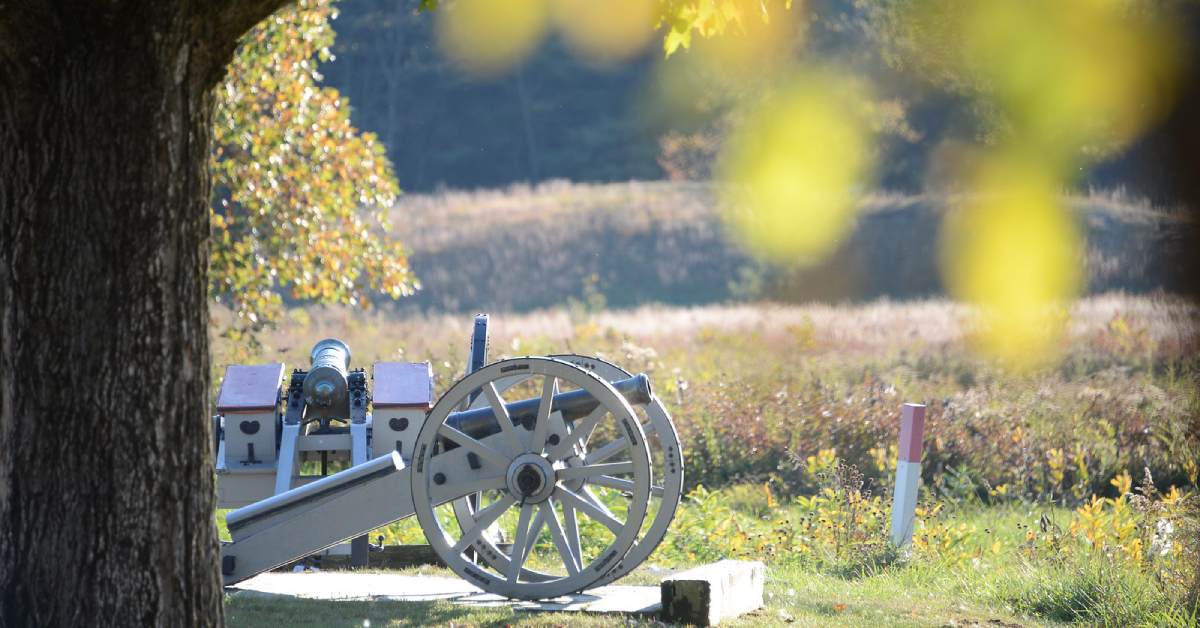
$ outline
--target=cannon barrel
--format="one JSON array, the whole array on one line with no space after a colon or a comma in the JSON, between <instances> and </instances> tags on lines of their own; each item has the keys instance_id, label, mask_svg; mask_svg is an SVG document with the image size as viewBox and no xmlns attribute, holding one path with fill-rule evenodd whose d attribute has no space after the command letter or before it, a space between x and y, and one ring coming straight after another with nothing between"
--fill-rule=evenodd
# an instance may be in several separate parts
<instances>
[{"instance_id":1,"label":"cannon barrel","mask_svg":"<svg viewBox=\"0 0 1200 628\"><path fill-rule=\"evenodd\" d=\"M445 423L477 439L499 433L499 426L496 421L491 406L449 414ZM555 395L552 401L551 412L561 412L565 420L574 420L589 414L599 405L599 401L586 390L580 389ZM633 405L642 405L650 403L652 394L649 379L645 374L639 374L627 379L611 382L612 386ZM514 425L534 422L541 399L533 398L504 404Z\"/></svg>"},{"instance_id":2,"label":"cannon barrel","mask_svg":"<svg viewBox=\"0 0 1200 628\"><path fill-rule=\"evenodd\" d=\"M318 342L313 348L311 354L311 367L304 379L303 389L306 402L311 406L326 408L347 406L348 400L348 384L347 379L351 356L349 347L340 340L330 338Z\"/></svg>"}]
</instances>

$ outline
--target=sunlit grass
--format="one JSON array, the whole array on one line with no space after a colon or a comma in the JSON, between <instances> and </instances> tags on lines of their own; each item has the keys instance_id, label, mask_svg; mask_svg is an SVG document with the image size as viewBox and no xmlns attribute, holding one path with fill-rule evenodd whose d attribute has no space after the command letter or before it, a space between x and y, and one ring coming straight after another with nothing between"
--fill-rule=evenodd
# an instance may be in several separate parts
<instances>
[{"instance_id":1,"label":"sunlit grass","mask_svg":"<svg viewBox=\"0 0 1200 628\"><path fill-rule=\"evenodd\" d=\"M766 607L732 623L736 625L785 624L842 626L941 625L972 622L1041 625L1080 621L1124 625L1138 623L1186 625L1187 610L1157 589L1152 578L1119 562L1106 562L1102 556L1058 561L1048 552L1030 559L1019 551L1032 529L1040 536L1042 521L1065 528L1073 515L1067 508L1013 504L990 508L968 507L943 514L947 521L970 530L967 549L979 558L949 563L925 555L850 573L783 556L767 557ZM364 618L374 625L414 625L436 620L464 624L553 625L623 625L652 622L654 618L600 617L563 614L521 614L506 608L467 608L447 602L344 602L255 597L236 593L226 597L226 612L230 625L361 625ZM664 575L711 558L712 553L690 561L667 545L621 583L655 586ZM448 569L429 566L398 571L404 575L454 577ZM684 501L681 523L712 516L697 504ZM800 508L786 504L775 507L771 515L799 517ZM743 505L734 512L748 526L756 526L754 512ZM711 552L726 552L729 535L712 539Z\"/></svg>"}]
</instances>

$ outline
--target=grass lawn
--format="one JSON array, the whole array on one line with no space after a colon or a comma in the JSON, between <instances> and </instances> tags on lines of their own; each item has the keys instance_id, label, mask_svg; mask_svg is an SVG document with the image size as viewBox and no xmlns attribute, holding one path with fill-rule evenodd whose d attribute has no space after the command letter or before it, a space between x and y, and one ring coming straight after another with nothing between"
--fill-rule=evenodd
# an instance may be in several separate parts
<instances>
[{"instance_id":1,"label":"grass lawn","mask_svg":"<svg viewBox=\"0 0 1200 628\"><path fill-rule=\"evenodd\" d=\"M947 566L924 560L867 568L855 574L808 566L783 556L767 565L766 607L730 625L801 625L838 626L1055 625L1052 611L1039 616L1019 615L1028 583L1055 576L1051 565L1028 563L1009 551L963 565ZM320 601L236 593L226 596L227 622L232 626L361 626L369 620L371 626L440 625L559 625L608 626L655 623L656 617L592 616L574 613L542 613L516 612L507 608L469 608L448 602L344 601ZM1008 543L1023 533L1016 525L1036 521L1044 514L1057 521L1070 515L1063 509L992 507L960 513L962 522ZM658 555L621 583L655 585L663 575ZM408 574L454 576L448 569L426 567L396 572ZM671 565L671 569L683 569L688 564Z\"/></svg>"},{"instance_id":2,"label":"grass lawn","mask_svg":"<svg viewBox=\"0 0 1200 628\"><path fill-rule=\"evenodd\" d=\"M877 626L1014 625L1042 625L1047 622L1021 618L963 594L962 588L974 579L968 576L960 580L953 574L936 574L920 567L908 567L862 578L849 579L796 568L772 567L768 572L766 607L729 625L779 625L860 626L868 624ZM449 602L331 601L262 597L239 593L226 596L226 615L229 626L363 626L368 620L371 626L389 626L465 624L470 625L557 625L612 626L655 623L656 618L618 615L595 616L576 613L544 613L516 612L507 608L470 608ZM448 571L425 571L442 575L452 575Z\"/></svg>"}]
</instances>

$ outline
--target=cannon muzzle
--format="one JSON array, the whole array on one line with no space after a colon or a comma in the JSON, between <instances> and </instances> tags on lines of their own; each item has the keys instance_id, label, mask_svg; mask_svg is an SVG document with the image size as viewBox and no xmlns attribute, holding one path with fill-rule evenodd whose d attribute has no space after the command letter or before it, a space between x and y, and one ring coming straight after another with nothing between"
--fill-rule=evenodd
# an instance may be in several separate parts
<instances>
[{"instance_id":1,"label":"cannon muzzle","mask_svg":"<svg viewBox=\"0 0 1200 628\"><path fill-rule=\"evenodd\" d=\"M450 414L445 423L477 439L499 433L499 426L494 418L493 411L489 406ZM599 405L599 401L586 390L581 389L554 395L550 412L560 412L565 420L571 421L588 415ZM611 382L612 386L633 405L642 405L650 403L652 396L649 379L645 374L639 374L627 379ZM506 409L514 425L533 424L541 399L534 398L504 404Z\"/></svg>"},{"instance_id":2,"label":"cannon muzzle","mask_svg":"<svg viewBox=\"0 0 1200 628\"><path fill-rule=\"evenodd\" d=\"M311 354L311 367L304 379L303 389L306 402L310 407L331 410L348 408L348 373L351 357L349 346L339 340L330 338L318 342L313 348Z\"/></svg>"}]
</instances>

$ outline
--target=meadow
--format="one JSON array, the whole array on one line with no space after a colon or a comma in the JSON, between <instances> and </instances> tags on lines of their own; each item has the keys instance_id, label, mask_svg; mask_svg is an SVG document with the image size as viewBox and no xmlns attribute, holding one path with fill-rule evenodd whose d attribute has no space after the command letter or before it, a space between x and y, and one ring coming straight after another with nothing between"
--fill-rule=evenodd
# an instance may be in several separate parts
<instances>
[{"instance_id":1,"label":"meadow","mask_svg":"<svg viewBox=\"0 0 1200 628\"><path fill-rule=\"evenodd\" d=\"M667 540L633 578L651 582L666 571L728 556L767 561L769 604L747 623L970 625L974 622L1187 625L1196 623L1197 497L1200 454L1200 363L1195 356L1199 310L1181 299L1107 294L1083 299L1062 312L1070 328L1052 365L1016 373L973 352L980 324L971 308L942 300L834 305L743 304L610 310L578 300L571 307L492 316L491 358L569 352L594 354L649 375L671 412L684 444L687 496ZM348 341L360 367L382 358L432 362L440 394L464 370L470 316L297 307L253 349L217 337L214 363L273 359L300 366L314 340L333 335ZM886 543L897 420L903 401L928 405L922 498L913 548L900 552ZM301 621L400 623L436 615L457 623L575 623L572 618L463 610L436 604L423 609L383 602L334 606L295 602L285 606ZM231 623L253 626L283 607L234 596L227 605ZM406 522L382 531L390 542L419 542L417 525Z\"/></svg>"},{"instance_id":2,"label":"meadow","mask_svg":"<svg viewBox=\"0 0 1200 628\"><path fill-rule=\"evenodd\" d=\"M945 294L939 258L943 218L962 199L951 193L908 194L879 192L864 195L856 206L856 227L827 259L811 268L784 268L763 263L727 231L716 199L718 186L705 182L639 181L603 184L551 181L532 186L523 183L506 188L404 195L389 212L395 235L404 244L424 290L398 304L405 311L470 313L479 307L502 312L559 307L571 299L625 309L655 303L686 305L731 301L825 302L866 301L881 298L911 300ZM1086 293L1171 291L1181 285L1174 259L1181 254L1184 212L1110 190L1064 197L1085 242Z\"/></svg>"}]
</instances>

